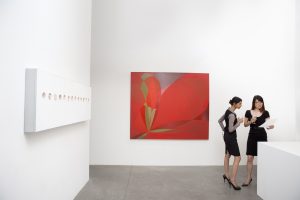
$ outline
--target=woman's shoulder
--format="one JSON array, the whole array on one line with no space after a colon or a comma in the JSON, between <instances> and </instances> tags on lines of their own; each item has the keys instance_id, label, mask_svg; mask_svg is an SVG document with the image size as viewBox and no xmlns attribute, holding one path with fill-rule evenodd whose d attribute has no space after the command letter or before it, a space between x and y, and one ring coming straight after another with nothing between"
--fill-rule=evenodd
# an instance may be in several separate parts
<instances>
[{"instance_id":1,"label":"woman's shoulder","mask_svg":"<svg viewBox=\"0 0 300 200\"><path fill-rule=\"evenodd\" d=\"M252 114L251 116L251 110L246 110L245 115L246 118L251 118Z\"/></svg>"},{"instance_id":2,"label":"woman's shoulder","mask_svg":"<svg viewBox=\"0 0 300 200\"><path fill-rule=\"evenodd\" d=\"M232 113L231 109L230 111L230 106L225 112L226 113Z\"/></svg>"},{"instance_id":3,"label":"woman's shoulder","mask_svg":"<svg viewBox=\"0 0 300 200\"><path fill-rule=\"evenodd\" d=\"M269 113L266 109L263 113L263 114L268 115L269 115Z\"/></svg>"}]
</instances>

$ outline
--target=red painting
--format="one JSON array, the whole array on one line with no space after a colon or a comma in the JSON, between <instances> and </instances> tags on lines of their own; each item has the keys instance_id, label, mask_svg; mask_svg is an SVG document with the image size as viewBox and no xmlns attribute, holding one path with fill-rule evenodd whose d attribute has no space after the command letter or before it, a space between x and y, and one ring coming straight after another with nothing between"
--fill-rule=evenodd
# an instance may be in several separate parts
<instances>
[{"instance_id":1,"label":"red painting","mask_svg":"<svg viewBox=\"0 0 300 200\"><path fill-rule=\"evenodd\" d=\"M209 75L206 73L177 73L145 72L131 72L131 98L130 139L178 139L201 140L208 140L209 120Z\"/></svg>"}]
</instances>

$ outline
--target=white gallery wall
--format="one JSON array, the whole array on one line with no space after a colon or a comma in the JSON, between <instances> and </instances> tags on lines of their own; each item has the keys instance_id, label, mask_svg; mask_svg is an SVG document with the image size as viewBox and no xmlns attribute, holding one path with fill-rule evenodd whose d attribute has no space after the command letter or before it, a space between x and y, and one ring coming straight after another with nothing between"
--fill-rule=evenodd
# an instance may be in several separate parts
<instances>
[{"instance_id":1,"label":"white gallery wall","mask_svg":"<svg viewBox=\"0 0 300 200\"><path fill-rule=\"evenodd\" d=\"M296 128L297 126L297 132L298 140L300 140L300 128L299 124L300 120L300 2L298 1L296 1L296 7L295 5L296 11L296 29L295 40L296 38L295 47L295 71L296 95L296 112L297 116L296 117L296 121L298 122Z\"/></svg>"},{"instance_id":2,"label":"white gallery wall","mask_svg":"<svg viewBox=\"0 0 300 200\"><path fill-rule=\"evenodd\" d=\"M227 108L229 99L235 95L243 98L243 107L237 111L237 116L243 116L246 110L251 108L251 102L254 95L259 94L264 97L266 109L270 112L271 117L277 119L276 128L267 134L270 141L288 141L296 139L295 82L294 48L295 36L295 0L262 0L258 1L234 0L227 1L223 0L189 0L185 1L177 0L117 0L111 1L99 0L93 2L92 31L92 55L91 84L93 89L92 100L92 109L90 159L90 164L123 165L223 165L224 145L220 128L217 121ZM130 75L131 71L160 72L190 72L209 73L210 79L210 115L209 140L130 140ZM249 129L241 126L238 130L238 137L242 158L242 164L245 164L246 141Z\"/></svg>"},{"instance_id":3,"label":"white gallery wall","mask_svg":"<svg viewBox=\"0 0 300 200\"><path fill-rule=\"evenodd\" d=\"M0 108L1 112L0 151L0 200L35 200L39 199L48 200L64 200L73 199L89 179L89 122L79 123L33 134L24 134L24 106L25 84L25 67L37 67L88 86L90 85L90 46L91 24L91 0L81 0L74 1L68 0L30 0L26 1L15 0L11 1L0 1L0 75L1 101Z\"/></svg>"}]
</instances>

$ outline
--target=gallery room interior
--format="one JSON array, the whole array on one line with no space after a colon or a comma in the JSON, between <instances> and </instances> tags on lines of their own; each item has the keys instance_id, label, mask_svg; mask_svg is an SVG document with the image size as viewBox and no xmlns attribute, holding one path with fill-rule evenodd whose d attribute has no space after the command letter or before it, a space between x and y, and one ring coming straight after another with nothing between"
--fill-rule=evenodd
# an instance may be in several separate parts
<instances>
[{"instance_id":1,"label":"gallery room interior","mask_svg":"<svg viewBox=\"0 0 300 200\"><path fill-rule=\"evenodd\" d=\"M262 0L258 1L236 0L82 0L26 0L0 1L0 67L1 86L0 183L0 200L112 200L149 200L250 199L300 199L300 176L298 172L300 165L300 100L300 3L296 0ZM236 191L230 182L223 179L225 146L223 136L218 120L230 106L229 100L236 96L242 98L242 107L235 110L237 117L244 119L246 110L251 110L254 95L262 95L266 109L274 123L274 128L267 131L268 142L258 142L258 154L255 158L251 184ZM247 177L247 159L246 150L249 128L242 124L236 130L241 159L237 173L237 184L241 186ZM233 155L230 159L230 174L233 162Z\"/></svg>"}]
</instances>

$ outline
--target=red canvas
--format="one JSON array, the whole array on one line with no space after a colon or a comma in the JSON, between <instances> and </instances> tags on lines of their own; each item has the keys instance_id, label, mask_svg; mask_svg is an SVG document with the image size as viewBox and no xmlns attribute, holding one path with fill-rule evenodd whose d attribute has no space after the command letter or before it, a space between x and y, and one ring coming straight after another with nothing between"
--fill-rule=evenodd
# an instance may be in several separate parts
<instances>
[{"instance_id":1,"label":"red canvas","mask_svg":"<svg viewBox=\"0 0 300 200\"><path fill-rule=\"evenodd\" d=\"M130 139L196 139L207 140L208 138L209 120L209 75L205 73L163 73L159 72L155 73L151 72L131 72L131 98Z\"/></svg>"}]
</instances>

